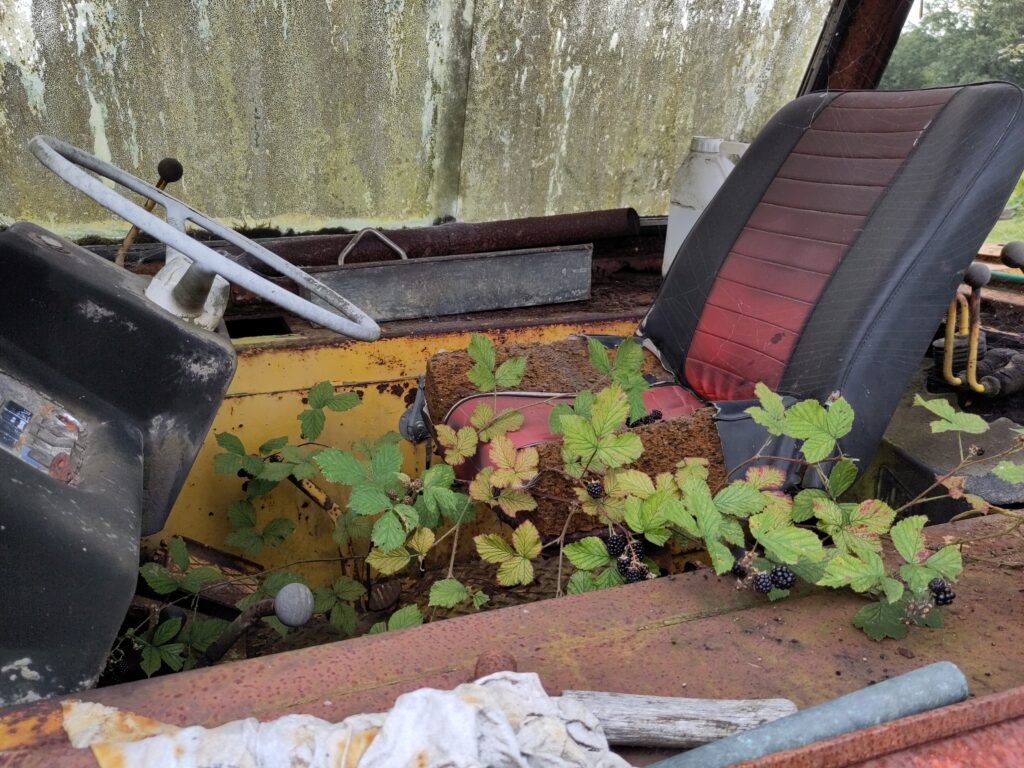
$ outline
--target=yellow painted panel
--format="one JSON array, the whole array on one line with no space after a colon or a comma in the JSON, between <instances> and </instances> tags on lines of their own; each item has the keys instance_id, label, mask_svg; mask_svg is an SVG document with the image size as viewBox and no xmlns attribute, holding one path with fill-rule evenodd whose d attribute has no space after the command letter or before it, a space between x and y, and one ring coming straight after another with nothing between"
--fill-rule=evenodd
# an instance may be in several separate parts
<instances>
[{"instance_id":1,"label":"yellow painted panel","mask_svg":"<svg viewBox=\"0 0 1024 768\"><path fill-rule=\"evenodd\" d=\"M319 381L329 380L342 391L358 391L364 400L359 407L344 413L327 413L327 424L319 442L345 448L362 439L375 440L387 432L394 431L429 357L439 350L465 349L469 337L463 333L386 338L371 344L343 342L297 348L284 341L259 346L241 345L235 379L163 531L147 540L149 548L172 535L182 535L221 549L230 527L226 517L226 506L242 496L240 479L215 475L212 457L220 451L213 436L224 431L239 435L250 452L270 438L285 435L298 441L298 413L305 407L302 401L309 388ZM331 535L332 527L326 515L287 482L257 503L259 526L279 516L294 520L297 529L280 548L268 548L252 559L269 568L307 560L329 559L333 562L307 563L294 567L316 584L328 583L341 572ZM561 324L518 329L501 329L488 333L495 342L547 342L565 338L573 333L630 334L636 326L635 320L571 325ZM403 441L404 472L415 475L425 468L424 448ZM340 487L327 487L334 498L342 501L346 496Z\"/></svg>"}]
</instances>

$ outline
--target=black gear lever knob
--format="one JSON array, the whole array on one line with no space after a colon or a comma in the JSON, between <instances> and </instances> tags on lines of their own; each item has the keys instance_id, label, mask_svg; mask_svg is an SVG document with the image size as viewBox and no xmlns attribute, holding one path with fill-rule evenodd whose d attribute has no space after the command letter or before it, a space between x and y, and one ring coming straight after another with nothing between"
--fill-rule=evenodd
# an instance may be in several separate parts
<instances>
[{"instance_id":1,"label":"black gear lever knob","mask_svg":"<svg viewBox=\"0 0 1024 768\"><path fill-rule=\"evenodd\" d=\"M963 281L974 290L976 290L986 285L991 279L991 270L986 264L975 261L970 266L965 273Z\"/></svg>"},{"instance_id":2,"label":"black gear lever knob","mask_svg":"<svg viewBox=\"0 0 1024 768\"><path fill-rule=\"evenodd\" d=\"M1003 264L1009 267L1024 270L1024 241L1013 241L1008 243L1002 248L1000 256Z\"/></svg>"},{"instance_id":3,"label":"black gear lever knob","mask_svg":"<svg viewBox=\"0 0 1024 768\"><path fill-rule=\"evenodd\" d=\"M168 157L159 161L157 169L160 179L166 183L173 183L181 179L183 175L183 166L176 158Z\"/></svg>"}]
</instances>

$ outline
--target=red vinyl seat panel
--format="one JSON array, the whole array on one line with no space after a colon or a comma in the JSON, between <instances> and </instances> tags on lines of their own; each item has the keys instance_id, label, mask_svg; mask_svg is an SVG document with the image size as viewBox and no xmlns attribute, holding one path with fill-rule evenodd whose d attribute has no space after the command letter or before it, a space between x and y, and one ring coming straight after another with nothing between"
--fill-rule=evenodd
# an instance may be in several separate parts
<instances>
[{"instance_id":1,"label":"red vinyl seat panel","mask_svg":"<svg viewBox=\"0 0 1024 768\"><path fill-rule=\"evenodd\" d=\"M807 320L836 269L924 131L956 90L948 89L904 94L897 104L890 97L882 102L870 93L843 94L826 106L814 119L770 183L723 262L703 308L685 363L686 381L697 393L713 401L752 399L754 386L759 380L776 390Z\"/></svg>"},{"instance_id":2,"label":"red vinyl seat panel","mask_svg":"<svg viewBox=\"0 0 1024 768\"><path fill-rule=\"evenodd\" d=\"M463 399L453 406L444 420L445 424L456 430L469 425L472 414L479 404L486 403L495 408L497 412L510 408L520 409L523 414L524 422L521 428L508 434L516 449L559 440L559 436L549 431L549 415L558 403L572 404L574 397L554 397L540 393L500 393L495 396L488 394L480 394ZM642 394L648 411L660 410L665 420L687 417L705 405L700 399L684 387L674 384L664 384L653 387ZM486 444L482 444L475 455L455 468L456 474L461 480L470 481L483 467L492 466Z\"/></svg>"}]
</instances>

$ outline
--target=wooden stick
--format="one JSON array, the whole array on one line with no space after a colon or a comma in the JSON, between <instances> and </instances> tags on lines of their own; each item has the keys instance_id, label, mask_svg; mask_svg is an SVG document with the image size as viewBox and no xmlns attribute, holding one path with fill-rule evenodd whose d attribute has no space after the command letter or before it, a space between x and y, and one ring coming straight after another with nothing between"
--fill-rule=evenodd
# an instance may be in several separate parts
<instances>
[{"instance_id":1,"label":"wooden stick","mask_svg":"<svg viewBox=\"0 0 1024 768\"><path fill-rule=\"evenodd\" d=\"M597 717L610 744L620 746L689 749L750 729L796 712L797 706L788 699L762 699L740 700L679 698L585 691L564 691L562 697L580 703Z\"/></svg>"}]
</instances>

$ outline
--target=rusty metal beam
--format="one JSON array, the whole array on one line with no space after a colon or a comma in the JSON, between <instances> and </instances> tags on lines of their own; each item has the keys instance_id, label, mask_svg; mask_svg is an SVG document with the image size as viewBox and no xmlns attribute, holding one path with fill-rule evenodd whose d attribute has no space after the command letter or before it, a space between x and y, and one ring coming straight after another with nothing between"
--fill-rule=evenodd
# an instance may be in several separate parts
<instances>
[{"instance_id":1,"label":"rusty metal beam","mask_svg":"<svg viewBox=\"0 0 1024 768\"><path fill-rule=\"evenodd\" d=\"M876 88L895 47L908 14L913 5L913 0L835 0L799 91L800 95L820 90L869 89Z\"/></svg>"},{"instance_id":2,"label":"rusty metal beam","mask_svg":"<svg viewBox=\"0 0 1024 768\"><path fill-rule=\"evenodd\" d=\"M352 713L387 709L399 694L424 686L450 688L472 678L479 656L496 651L513 657L520 671L536 671L552 695L571 688L659 695L730 698L785 697L805 707L944 658L963 668L975 695L985 695L1024 685L1024 628L1018 620L1020 597L998 560L1021 540L999 535L1007 523L983 519L926 529L933 544L947 535L974 539L964 550L969 562L943 630L913 630L904 640L875 643L849 624L862 600L853 594L804 588L785 601L770 603L748 590L736 591L734 580L702 571L631 586L486 612L399 632L381 634L89 692L82 697L173 723L215 725L242 717L273 718L288 713L306 713L337 721ZM16 750L0 758L0 766L89 765L65 746L56 703L50 700L0 712L0 748ZM630 760L650 760L649 755L630 754Z\"/></svg>"},{"instance_id":3,"label":"rusty metal beam","mask_svg":"<svg viewBox=\"0 0 1024 768\"><path fill-rule=\"evenodd\" d=\"M1024 686L968 701L906 718L739 764L736 768L836 768L867 764L877 768L918 765L1007 765L1019 763L1024 752Z\"/></svg>"}]
</instances>

